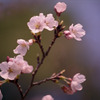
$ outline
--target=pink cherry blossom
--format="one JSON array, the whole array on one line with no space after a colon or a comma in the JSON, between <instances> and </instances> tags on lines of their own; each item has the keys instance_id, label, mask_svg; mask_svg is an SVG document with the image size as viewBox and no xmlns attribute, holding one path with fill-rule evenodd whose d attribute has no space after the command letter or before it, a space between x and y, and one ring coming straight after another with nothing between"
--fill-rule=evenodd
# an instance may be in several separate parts
<instances>
[{"instance_id":1,"label":"pink cherry blossom","mask_svg":"<svg viewBox=\"0 0 100 100\"><path fill-rule=\"evenodd\" d=\"M47 95L43 97L42 100L54 100L54 99L51 95Z\"/></svg>"},{"instance_id":2,"label":"pink cherry blossom","mask_svg":"<svg viewBox=\"0 0 100 100\"><path fill-rule=\"evenodd\" d=\"M71 32L72 37L78 41L79 41L83 40L80 38L82 37L86 34L84 29L81 29L84 27L80 24L77 24L73 26L73 23L69 28L70 34Z\"/></svg>"},{"instance_id":3,"label":"pink cherry blossom","mask_svg":"<svg viewBox=\"0 0 100 100\"><path fill-rule=\"evenodd\" d=\"M85 76L79 73L78 73L76 74L75 74L71 82L71 88L73 92L76 92L78 90L79 91L83 89L82 85L80 84L82 83L86 80Z\"/></svg>"},{"instance_id":4,"label":"pink cherry blossom","mask_svg":"<svg viewBox=\"0 0 100 100\"><path fill-rule=\"evenodd\" d=\"M23 56L20 55L16 56L16 58L12 61L14 62L21 67L21 72L24 73L31 73L33 70L33 66L29 65L27 61L24 60Z\"/></svg>"},{"instance_id":5,"label":"pink cherry blossom","mask_svg":"<svg viewBox=\"0 0 100 100\"><path fill-rule=\"evenodd\" d=\"M1 92L1 89L0 91L0 100L2 100L3 96Z\"/></svg>"},{"instance_id":6,"label":"pink cherry blossom","mask_svg":"<svg viewBox=\"0 0 100 100\"><path fill-rule=\"evenodd\" d=\"M2 62L0 65L1 73L0 71L0 76L5 79L13 80L19 75L22 73L31 73L33 70L33 66L30 66L27 61L24 60L22 55L19 55L13 58L9 58L9 61L7 62Z\"/></svg>"},{"instance_id":7,"label":"pink cherry blossom","mask_svg":"<svg viewBox=\"0 0 100 100\"><path fill-rule=\"evenodd\" d=\"M60 15L60 14L66 10L67 6L64 2L58 2L54 7L55 10L58 15L59 17Z\"/></svg>"},{"instance_id":8,"label":"pink cherry blossom","mask_svg":"<svg viewBox=\"0 0 100 100\"><path fill-rule=\"evenodd\" d=\"M42 16L41 18L42 14L39 15L41 16L33 16L27 24L29 28L32 32L33 34L38 33L43 31L45 23L44 24L44 20Z\"/></svg>"},{"instance_id":9,"label":"pink cherry blossom","mask_svg":"<svg viewBox=\"0 0 100 100\"><path fill-rule=\"evenodd\" d=\"M21 73L21 67L19 67L16 63L9 61L8 63L6 62L2 62L0 65L1 73L0 71L0 76L5 79L14 80L17 76L18 75Z\"/></svg>"},{"instance_id":10,"label":"pink cherry blossom","mask_svg":"<svg viewBox=\"0 0 100 100\"><path fill-rule=\"evenodd\" d=\"M45 28L46 29L50 31L54 30L55 29L53 28L58 26L58 22L54 19L53 14L47 14L47 17L45 19L45 25L46 23Z\"/></svg>"},{"instance_id":11,"label":"pink cherry blossom","mask_svg":"<svg viewBox=\"0 0 100 100\"><path fill-rule=\"evenodd\" d=\"M28 52L26 51L29 50L29 44L30 46L29 42L26 41L22 39L18 39L17 42L19 45L12 51L16 54L19 54L23 56L26 56L24 55Z\"/></svg>"}]
</instances>

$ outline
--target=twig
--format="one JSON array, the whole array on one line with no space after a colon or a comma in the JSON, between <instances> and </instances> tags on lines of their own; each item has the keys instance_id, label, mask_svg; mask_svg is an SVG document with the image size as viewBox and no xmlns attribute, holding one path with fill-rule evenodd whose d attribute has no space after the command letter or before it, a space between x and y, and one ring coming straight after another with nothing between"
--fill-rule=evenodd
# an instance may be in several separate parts
<instances>
[{"instance_id":1,"label":"twig","mask_svg":"<svg viewBox=\"0 0 100 100\"><path fill-rule=\"evenodd\" d=\"M36 35L34 35L34 39L35 38L37 43L39 46L43 56L44 58L45 54L44 49L42 44L41 43L39 37L38 39Z\"/></svg>"},{"instance_id":2,"label":"twig","mask_svg":"<svg viewBox=\"0 0 100 100\"><path fill-rule=\"evenodd\" d=\"M15 81L10 81L10 82L15 84L18 89L19 92L21 97L21 100L24 100L23 92L21 86L18 84L18 80L13 80Z\"/></svg>"},{"instance_id":3,"label":"twig","mask_svg":"<svg viewBox=\"0 0 100 100\"><path fill-rule=\"evenodd\" d=\"M43 54L42 58L41 59L40 64L39 62L36 68L32 74L32 79L30 85L26 91L24 95L24 99L25 97L28 93L30 90L32 86L35 86L33 84L34 78L38 70L43 63L44 60L48 54L50 52L51 48L55 42L55 40L58 38L54 36L54 38L51 43L46 52L45 54L44 51L41 45L39 44L41 43L38 43ZM47 81L49 79L44 80ZM44 57L44 55L45 55L45 56Z\"/></svg>"},{"instance_id":4,"label":"twig","mask_svg":"<svg viewBox=\"0 0 100 100\"><path fill-rule=\"evenodd\" d=\"M55 75L53 75L50 77L45 79L38 82L34 82L33 85L33 86L37 85L41 85L42 83L46 83L48 81L53 81L53 82L57 80L57 79L61 79L58 77L61 76L64 72L65 71L62 72L61 70L61 72Z\"/></svg>"},{"instance_id":5,"label":"twig","mask_svg":"<svg viewBox=\"0 0 100 100\"><path fill-rule=\"evenodd\" d=\"M57 78L57 76L53 77L55 76L42 80L43 81L33 83L34 81L35 75L36 75L38 70L39 70L40 67L43 63L46 57L49 53L56 40L59 36L58 35L59 32L63 30L62 27L62 25L58 25L58 26L54 31L54 37L46 52L44 52L43 46L42 46L40 37L37 37L35 34L34 37L36 40L36 41L38 44L40 48L42 53L42 57L40 61L39 61L37 57L37 65L35 69L32 74L32 77L31 82L23 97L24 97L24 99L30 90L32 86L33 88L33 86L41 84L47 82L45 81L49 81L52 80L53 82L53 79ZM56 75L62 74L60 73Z\"/></svg>"}]
</instances>

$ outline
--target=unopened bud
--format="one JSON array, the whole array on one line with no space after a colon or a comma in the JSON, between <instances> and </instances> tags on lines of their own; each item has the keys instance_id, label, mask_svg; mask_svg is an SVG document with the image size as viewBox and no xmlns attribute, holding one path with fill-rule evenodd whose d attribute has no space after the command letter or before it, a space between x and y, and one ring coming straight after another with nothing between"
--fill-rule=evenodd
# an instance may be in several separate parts
<instances>
[{"instance_id":1,"label":"unopened bud","mask_svg":"<svg viewBox=\"0 0 100 100\"><path fill-rule=\"evenodd\" d=\"M74 94L74 93L71 88L66 86L62 86L61 89L62 89L64 93L71 95Z\"/></svg>"},{"instance_id":2,"label":"unopened bud","mask_svg":"<svg viewBox=\"0 0 100 100\"><path fill-rule=\"evenodd\" d=\"M29 44L30 45L31 45L37 41L34 39L30 39L28 40Z\"/></svg>"},{"instance_id":3,"label":"unopened bud","mask_svg":"<svg viewBox=\"0 0 100 100\"><path fill-rule=\"evenodd\" d=\"M7 56L6 61L9 62L10 58L11 57Z\"/></svg>"}]
</instances>

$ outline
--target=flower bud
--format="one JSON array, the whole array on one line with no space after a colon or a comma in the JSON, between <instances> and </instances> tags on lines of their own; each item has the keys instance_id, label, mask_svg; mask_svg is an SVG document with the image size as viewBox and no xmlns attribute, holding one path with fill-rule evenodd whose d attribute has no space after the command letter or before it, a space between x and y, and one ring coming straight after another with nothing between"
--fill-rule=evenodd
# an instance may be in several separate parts
<instances>
[{"instance_id":1,"label":"flower bud","mask_svg":"<svg viewBox=\"0 0 100 100\"><path fill-rule=\"evenodd\" d=\"M71 89L71 88L66 86L62 86L61 88L63 91L63 92L68 94L71 95L74 93Z\"/></svg>"},{"instance_id":2,"label":"flower bud","mask_svg":"<svg viewBox=\"0 0 100 100\"><path fill-rule=\"evenodd\" d=\"M54 7L55 11L58 16L60 16L60 14L66 10L67 6L64 2L58 2Z\"/></svg>"}]
</instances>

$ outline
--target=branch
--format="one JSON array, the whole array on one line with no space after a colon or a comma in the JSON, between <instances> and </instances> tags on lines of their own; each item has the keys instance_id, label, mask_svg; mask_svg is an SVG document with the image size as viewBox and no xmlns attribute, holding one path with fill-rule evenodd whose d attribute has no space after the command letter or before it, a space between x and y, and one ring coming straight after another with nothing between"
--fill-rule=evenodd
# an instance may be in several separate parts
<instances>
[{"instance_id":1,"label":"branch","mask_svg":"<svg viewBox=\"0 0 100 100\"><path fill-rule=\"evenodd\" d=\"M36 42L39 46L43 56L44 58L45 54L44 49L42 44L41 43L40 36L38 36L34 35L34 37L36 40Z\"/></svg>"},{"instance_id":2,"label":"branch","mask_svg":"<svg viewBox=\"0 0 100 100\"><path fill-rule=\"evenodd\" d=\"M24 100L23 92L21 87L18 83L18 79L17 79L13 81L10 80L11 83L15 84L20 94L21 98L21 100Z\"/></svg>"},{"instance_id":3,"label":"branch","mask_svg":"<svg viewBox=\"0 0 100 100\"><path fill-rule=\"evenodd\" d=\"M47 82L47 81L51 81L55 82L55 81L60 79L59 75L60 76L66 71L64 70L59 73L57 74L54 73L51 77L45 79L38 82L34 82L33 85L33 86L38 85L40 85Z\"/></svg>"}]
</instances>

